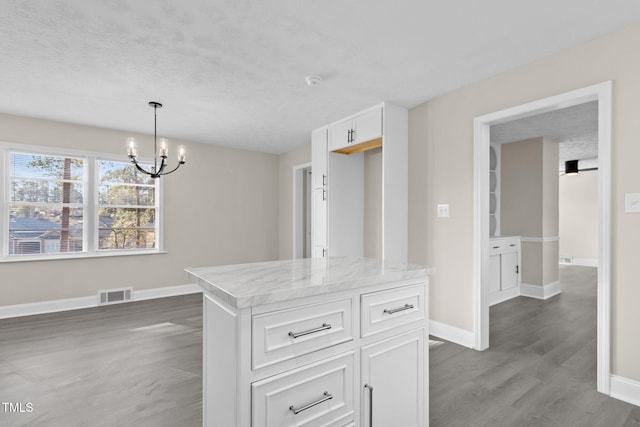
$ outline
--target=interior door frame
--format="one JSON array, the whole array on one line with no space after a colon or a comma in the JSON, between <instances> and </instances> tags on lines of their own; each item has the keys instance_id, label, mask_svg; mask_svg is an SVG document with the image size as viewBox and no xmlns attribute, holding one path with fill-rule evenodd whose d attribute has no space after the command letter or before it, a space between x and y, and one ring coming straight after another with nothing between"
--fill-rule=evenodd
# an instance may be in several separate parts
<instances>
[{"instance_id":1,"label":"interior door frame","mask_svg":"<svg viewBox=\"0 0 640 427\"><path fill-rule=\"evenodd\" d=\"M477 117L474 120L474 262L473 270L474 284L474 328L475 342L474 347L478 350L483 350L489 347L489 302L488 298L489 274L489 167L490 126L521 118L527 117L593 101L598 101L598 204L599 222L598 233L599 239L597 301L597 391L610 395L611 319L611 133L612 81L606 81L601 83Z\"/></svg>"},{"instance_id":2,"label":"interior door frame","mask_svg":"<svg viewBox=\"0 0 640 427\"><path fill-rule=\"evenodd\" d=\"M300 231L304 222L303 206L304 200L304 182L303 175L305 170L309 168L313 174L312 166L310 162L293 166L293 192L292 203L293 207L292 254L293 259L303 258L304 248L304 239L302 234ZM313 190L313 185L311 185L311 189ZM311 193L308 197L312 197Z\"/></svg>"}]
</instances>

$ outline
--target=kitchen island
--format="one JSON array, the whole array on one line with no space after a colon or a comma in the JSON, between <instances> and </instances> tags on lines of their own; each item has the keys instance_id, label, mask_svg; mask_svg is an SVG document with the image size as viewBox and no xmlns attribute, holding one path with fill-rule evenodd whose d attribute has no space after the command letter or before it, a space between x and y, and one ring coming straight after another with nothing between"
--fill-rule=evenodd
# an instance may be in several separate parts
<instances>
[{"instance_id":1,"label":"kitchen island","mask_svg":"<svg viewBox=\"0 0 640 427\"><path fill-rule=\"evenodd\" d=\"M203 355L203 425L208 426L240 427L277 426L427 426L428 419L428 270L421 266L387 262L361 257L316 258L185 269L190 277L202 287L204 296Z\"/></svg>"}]
</instances>

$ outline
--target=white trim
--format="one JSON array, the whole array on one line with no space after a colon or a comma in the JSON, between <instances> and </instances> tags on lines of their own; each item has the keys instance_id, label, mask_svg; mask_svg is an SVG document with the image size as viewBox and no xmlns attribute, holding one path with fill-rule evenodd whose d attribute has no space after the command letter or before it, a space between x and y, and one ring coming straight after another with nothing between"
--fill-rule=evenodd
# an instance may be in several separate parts
<instances>
[{"instance_id":1,"label":"white trim","mask_svg":"<svg viewBox=\"0 0 640 427\"><path fill-rule=\"evenodd\" d=\"M438 338L448 341L470 348L474 348L475 338L475 333L433 320L429 320L429 334Z\"/></svg>"},{"instance_id":2,"label":"white trim","mask_svg":"<svg viewBox=\"0 0 640 427\"><path fill-rule=\"evenodd\" d=\"M522 283L520 285L520 295L522 296L544 300L548 299L556 295L561 293L561 286L559 281L558 281L542 286L533 285Z\"/></svg>"},{"instance_id":3,"label":"white trim","mask_svg":"<svg viewBox=\"0 0 640 427\"><path fill-rule=\"evenodd\" d=\"M474 235L473 250L474 322L475 348L481 350L487 348L489 343L489 300L488 296L489 244L489 164L490 126L497 124L577 105L596 100L598 104L598 148L599 166L598 183L599 213L599 237L597 319L597 391L608 395L610 391L611 323L611 165L611 111L612 81L606 81L601 83L568 92L474 118Z\"/></svg>"},{"instance_id":4,"label":"white trim","mask_svg":"<svg viewBox=\"0 0 640 427\"><path fill-rule=\"evenodd\" d=\"M179 285L148 289L134 290L133 295L133 301L138 301L161 298L175 296L184 295L202 292L202 288L196 284L187 284L185 285Z\"/></svg>"},{"instance_id":5,"label":"white trim","mask_svg":"<svg viewBox=\"0 0 640 427\"><path fill-rule=\"evenodd\" d=\"M572 260L572 262L565 265L587 266L585 267L598 267L598 259L596 258L586 258L570 257Z\"/></svg>"},{"instance_id":6,"label":"white trim","mask_svg":"<svg viewBox=\"0 0 640 427\"><path fill-rule=\"evenodd\" d=\"M95 307L99 306L95 295L92 296L55 300L4 306L0 306L0 319L50 313ZM133 292L133 298L130 302L173 296L190 294L194 293L201 292L201 288L195 284L171 286L159 288L138 290Z\"/></svg>"},{"instance_id":7,"label":"white trim","mask_svg":"<svg viewBox=\"0 0 640 427\"><path fill-rule=\"evenodd\" d=\"M546 243L555 242L560 240L559 236L553 236L549 237L521 237L521 242L526 243Z\"/></svg>"},{"instance_id":8,"label":"white trim","mask_svg":"<svg viewBox=\"0 0 640 427\"><path fill-rule=\"evenodd\" d=\"M610 397L638 406L640 406L640 382L635 381L630 379L612 374L610 377Z\"/></svg>"}]
</instances>

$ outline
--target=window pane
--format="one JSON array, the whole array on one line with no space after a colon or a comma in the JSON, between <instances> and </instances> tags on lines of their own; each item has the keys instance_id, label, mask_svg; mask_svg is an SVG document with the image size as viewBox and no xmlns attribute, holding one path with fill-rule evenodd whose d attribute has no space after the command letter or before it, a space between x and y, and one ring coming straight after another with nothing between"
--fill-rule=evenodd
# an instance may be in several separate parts
<instances>
[{"instance_id":1,"label":"window pane","mask_svg":"<svg viewBox=\"0 0 640 427\"><path fill-rule=\"evenodd\" d=\"M155 208L99 208L99 249L104 250L127 249L146 249L155 247Z\"/></svg>"},{"instance_id":2,"label":"window pane","mask_svg":"<svg viewBox=\"0 0 640 427\"><path fill-rule=\"evenodd\" d=\"M121 205L144 206L155 206L155 187L142 187L133 185L119 184L102 184L99 189L100 203L102 205Z\"/></svg>"},{"instance_id":3,"label":"window pane","mask_svg":"<svg viewBox=\"0 0 640 427\"><path fill-rule=\"evenodd\" d=\"M108 161L99 161L99 180L102 182L141 184L155 185L155 180L147 175L140 173L132 163ZM144 166L151 169L148 165Z\"/></svg>"},{"instance_id":4,"label":"window pane","mask_svg":"<svg viewBox=\"0 0 640 427\"><path fill-rule=\"evenodd\" d=\"M59 179L82 180L84 171L84 164L83 159L67 157L17 153L11 153L11 177L54 178Z\"/></svg>"},{"instance_id":5,"label":"window pane","mask_svg":"<svg viewBox=\"0 0 640 427\"><path fill-rule=\"evenodd\" d=\"M77 183L45 180L23 179L12 179L11 184L10 203L28 202L35 203L68 203L83 204L83 187L82 183Z\"/></svg>"},{"instance_id":6,"label":"window pane","mask_svg":"<svg viewBox=\"0 0 640 427\"><path fill-rule=\"evenodd\" d=\"M9 233L9 255L20 255L40 253L46 254L83 251L83 208L71 208L60 205L53 206L10 205Z\"/></svg>"}]
</instances>

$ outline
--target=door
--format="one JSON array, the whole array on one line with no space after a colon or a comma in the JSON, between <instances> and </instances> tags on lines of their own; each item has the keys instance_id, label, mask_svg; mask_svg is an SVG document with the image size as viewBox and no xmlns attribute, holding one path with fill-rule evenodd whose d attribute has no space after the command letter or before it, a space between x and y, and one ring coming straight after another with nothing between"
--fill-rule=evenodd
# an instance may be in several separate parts
<instances>
[{"instance_id":1,"label":"door","mask_svg":"<svg viewBox=\"0 0 640 427\"><path fill-rule=\"evenodd\" d=\"M501 254L490 255L489 270L489 292L496 292L501 290Z\"/></svg>"},{"instance_id":2,"label":"door","mask_svg":"<svg viewBox=\"0 0 640 427\"><path fill-rule=\"evenodd\" d=\"M329 126L329 140L328 144L329 148L328 151L334 151L345 147L350 145L351 139L352 123L353 123L351 119L347 119L333 124Z\"/></svg>"},{"instance_id":3,"label":"door","mask_svg":"<svg viewBox=\"0 0 640 427\"><path fill-rule=\"evenodd\" d=\"M361 358L362 366L361 401L362 427L381 427L385 426L422 427L426 424L425 419L425 405L428 400L428 390L425 392L425 369L428 369L424 346L425 346L424 329L419 329L406 334L376 343L362 348Z\"/></svg>"},{"instance_id":4,"label":"door","mask_svg":"<svg viewBox=\"0 0 640 427\"><path fill-rule=\"evenodd\" d=\"M312 161L313 183L313 188L321 188L327 185L327 159L328 155L327 142L327 127L319 129L312 132Z\"/></svg>"},{"instance_id":5,"label":"door","mask_svg":"<svg viewBox=\"0 0 640 427\"><path fill-rule=\"evenodd\" d=\"M519 266L518 265L518 252L509 252L501 254L501 289L504 290L512 288L518 285Z\"/></svg>"},{"instance_id":6,"label":"door","mask_svg":"<svg viewBox=\"0 0 640 427\"><path fill-rule=\"evenodd\" d=\"M359 143L369 141L382 136L382 107L378 107L359 116L354 119L354 132L352 136L352 141L355 143Z\"/></svg>"},{"instance_id":7,"label":"door","mask_svg":"<svg viewBox=\"0 0 640 427\"><path fill-rule=\"evenodd\" d=\"M327 247L327 190L324 188L318 188L313 190L314 203L313 214L313 243L314 247Z\"/></svg>"}]
</instances>

